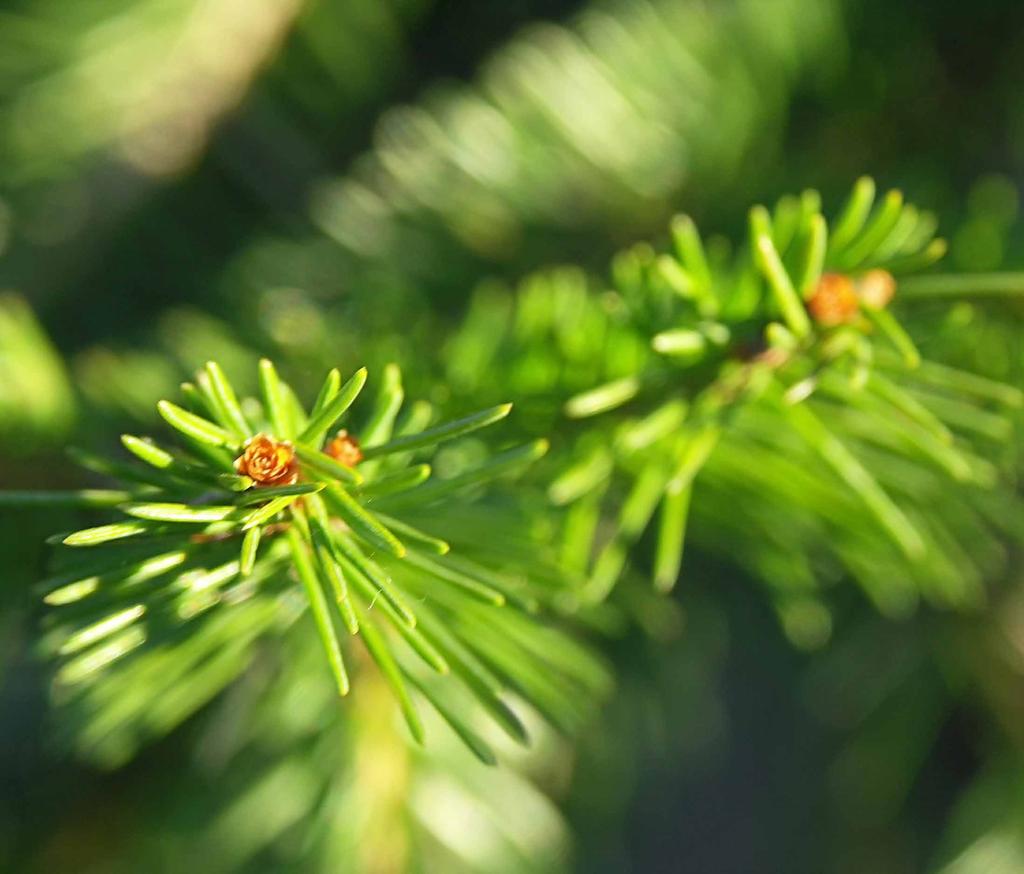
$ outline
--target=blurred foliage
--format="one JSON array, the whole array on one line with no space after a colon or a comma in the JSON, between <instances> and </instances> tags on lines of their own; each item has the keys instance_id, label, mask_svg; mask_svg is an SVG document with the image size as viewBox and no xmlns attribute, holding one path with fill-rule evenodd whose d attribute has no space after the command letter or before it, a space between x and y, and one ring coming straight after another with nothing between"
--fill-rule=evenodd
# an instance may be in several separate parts
<instances>
[{"instance_id":1,"label":"blurred foliage","mask_svg":"<svg viewBox=\"0 0 1024 874\"><path fill-rule=\"evenodd\" d=\"M66 434L76 418L75 401L61 358L22 297L6 293L0 299L0 441L7 452L13 455L21 455L37 450L40 443L52 443Z\"/></svg>"},{"instance_id":2,"label":"blurred foliage","mask_svg":"<svg viewBox=\"0 0 1024 874\"><path fill-rule=\"evenodd\" d=\"M680 189L700 181L700 197L711 199L721 192L715 186L735 186L769 160L787 97L797 79L836 61L825 48L838 42L835 4L781 0L770 5L745 3L707 5L668 1L651 4L620 4L586 10L571 27L538 26L525 32L487 61L474 88L438 92L419 105L389 111L378 125L374 150L356 162L349 177L323 184L313 195L313 215L318 224L359 261L376 262L430 287L452 288L467 257L521 266L525 259L574 258L583 250L576 240L619 239L650 230L665 217Z\"/></svg>"}]
</instances>

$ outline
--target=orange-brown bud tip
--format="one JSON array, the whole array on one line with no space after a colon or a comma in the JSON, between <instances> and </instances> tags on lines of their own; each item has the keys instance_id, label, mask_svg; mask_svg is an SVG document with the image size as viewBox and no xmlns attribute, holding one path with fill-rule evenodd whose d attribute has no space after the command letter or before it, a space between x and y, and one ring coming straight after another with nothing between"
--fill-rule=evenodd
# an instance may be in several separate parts
<instances>
[{"instance_id":1,"label":"orange-brown bud tip","mask_svg":"<svg viewBox=\"0 0 1024 874\"><path fill-rule=\"evenodd\" d=\"M326 454L345 466L351 468L363 460L363 454L360 448L358 440L347 432L347 430L341 429L325 449Z\"/></svg>"},{"instance_id":2,"label":"orange-brown bud tip","mask_svg":"<svg viewBox=\"0 0 1024 874\"><path fill-rule=\"evenodd\" d=\"M293 448L290 443L277 441L263 434L259 434L247 442L243 453L235 462L236 471L240 474L249 477L259 486L280 486L294 484L298 479L298 466Z\"/></svg>"},{"instance_id":3,"label":"orange-brown bud tip","mask_svg":"<svg viewBox=\"0 0 1024 874\"><path fill-rule=\"evenodd\" d=\"M844 274L826 273L821 278L807 303L809 312L816 323L825 327L831 327L852 322L858 314L860 303L852 280Z\"/></svg>"},{"instance_id":4,"label":"orange-brown bud tip","mask_svg":"<svg viewBox=\"0 0 1024 874\"><path fill-rule=\"evenodd\" d=\"M860 276L855 283L856 291L862 304L869 309L879 310L885 308L893 298L896 288L895 278L888 271L881 269L872 269Z\"/></svg>"}]
</instances>

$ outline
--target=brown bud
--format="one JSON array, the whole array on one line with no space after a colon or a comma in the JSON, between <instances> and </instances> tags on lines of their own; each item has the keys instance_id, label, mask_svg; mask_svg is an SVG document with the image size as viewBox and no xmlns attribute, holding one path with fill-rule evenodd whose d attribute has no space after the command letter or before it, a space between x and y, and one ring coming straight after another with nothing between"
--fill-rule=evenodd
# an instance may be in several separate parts
<instances>
[{"instance_id":1,"label":"brown bud","mask_svg":"<svg viewBox=\"0 0 1024 874\"><path fill-rule=\"evenodd\" d=\"M263 434L259 434L247 442L244 452L235 462L235 469L239 474L250 477L258 486L278 486L294 484L298 478L298 467L293 449L290 443L277 441Z\"/></svg>"},{"instance_id":2,"label":"brown bud","mask_svg":"<svg viewBox=\"0 0 1024 874\"><path fill-rule=\"evenodd\" d=\"M852 322L857 316L859 309L859 301L852 280L844 274L826 273L821 278L808 302L808 309L815 322L825 327L831 327Z\"/></svg>"},{"instance_id":3,"label":"brown bud","mask_svg":"<svg viewBox=\"0 0 1024 874\"><path fill-rule=\"evenodd\" d=\"M888 271L881 269L871 269L858 278L855 283L856 291L862 304L869 309L878 310L885 308L895 295L896 285L895 279Z\"/></svg>"},{"instance_id":4,"label":"brown bud","mask_svg":"<svg viewBox=\"0 0 1024 874\"><path fill-rule=\"evenodd\" d=\"M364 458L357 439L342 428L324 450L328 455L346 467L353 467Z\"/></svg>"}]
</instances>

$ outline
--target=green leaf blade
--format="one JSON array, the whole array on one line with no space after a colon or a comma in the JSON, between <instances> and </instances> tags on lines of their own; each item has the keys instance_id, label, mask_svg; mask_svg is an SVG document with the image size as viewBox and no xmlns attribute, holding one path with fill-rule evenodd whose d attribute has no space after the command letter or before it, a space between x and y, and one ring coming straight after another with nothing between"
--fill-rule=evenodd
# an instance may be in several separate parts
<instances>
[{"instance_id":1,"label":"green leaf blade","mask_svg":"<svg viewBox=\"0 0 1024 874\"><path fill-rule=\"evenodd\" d=\"M311 562L305 541L296 528L291 528L287 534L296 570L305 590L315 624L340 696L346 696L350 688L350 683L343 659L340 643L332 622L325 594Z\"/></svg>"},{"instance_id":2,"label":"green leaf blade","mask_svg":"<svg viewBox=\"0 0 1024 874\"><path fill-rule=\"evenodd\" d=\"M208 377L213 394L217 405L225 419L225 423L241 442L253 435L252 429L243 413L236 394L231 384L219 364L214 361L209 361L206 365L205 372Z\"/></svg>"},{"instance_id":3,"label":"green leaf blade","mask_svg":"<svg viewBox=\"0 0 1024 874\"><path fill-rule=\"evenodd\" d=\"M317 446L323 441L324 437L342 415L348 409L358 396L364 387L367 377L367 369L363 367L356 371L353 375L337 393L329 403L311 418L309 422L298 435L297 442L301 444L308 444L312 446Z\"/></svg>"},{"instance_id":4,"label":"green leaf blade","mask_svg":"<svg viewBox=\"0 0 1024 874\"><path fill-rule=\"evenodd\" d=\"M362 507L356 499L340 484L326 486L325 493L328 501L358 536L375 546L398 558L406 556L406 548L397 537L372 514Z\"/></svg>"},{"instance_id":5,"label":"green leaf blade","mask_svg":"<svg viewBox=\"0 0 1024 874\"><path fill-rule=\"evenodd\" d=\"M160 414L169 425L193 440L199 443L214 447L237 448L238 444L234 437L221 427L168 401L164 400L158 403L158 410Z\"/></svg>"},{"instance_id":6,"label":"green leaf blade","mask_svg":"<svg viewBox=\"0 0 1024 874\"><path fill-rule=\"evenodd\" d=\"M417 743L422 744L424 740L424 731L422 722L407 688L400 670L389 647L386 642L383 635L373 622L363 617L360 623L362 637L368 651L395 695L410 733Z\"/></svg>"},{"instance_id":7,"label":"green leaf blade","mask_svg":"<svg viewBox=\"0 0 1024 874\"><path fill-rule=\"evenodd\" d=\"M443 442L459 438L504 419L512 409L512 404L504 403L418 433L396 438L385 443L362 448L363 455L366 460L392 453L410 451L433 446Z\"/></svg>"},{"instance_id":8,"label":"green leaf blade","mask_svg":"<svg viewBox=\"0 0 1024 874\"><path fill-rule=\"evenodd\" d=\"M264 358L259 361L259 383L264 406L269 423L275 434L279 439L294 439L295 434L289 427L288 417L285 408L285 400L280 379L275 367L271 361Z\"/></svg>"}]
</instances>

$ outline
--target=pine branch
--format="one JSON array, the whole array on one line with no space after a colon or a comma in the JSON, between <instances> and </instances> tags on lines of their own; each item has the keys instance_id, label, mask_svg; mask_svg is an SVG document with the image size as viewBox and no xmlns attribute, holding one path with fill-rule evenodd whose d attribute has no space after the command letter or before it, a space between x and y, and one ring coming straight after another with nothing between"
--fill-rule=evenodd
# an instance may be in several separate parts
<instances>
[{"instance_id":1,"label":"pine branch","mask_svg":"<svg viewBox=\"0 0 1024 874\"><path fill-rule=\"evenodd\" d=\"M886 612L902 612L921 593L937 601L963 603L978 598L979 569L965 570L959 542L982 523L986 490L998 487L999 474L985 459L984 440L1006 441L1011 431L1010 412L1021 404L1019 390L931 362L922 362L909 332L893 314L891 303L902 304L904 284L925 288L931 278L905 276L937 259L946 245L933 237L936 220L890 192L876 203L874 182L862 178L834 223L826 221L816 191L782 199L774 209L752 209L748 242L733 257L707 252L691 219L673 221L670 251L661 253L643 243L616 256L611 267L614 292L602 294L579 272L564 270L528 278L520 288L505 337L494 341L494 323L509 304L492 290L477 295L464 328L453 342L448 376L461 392L489 397L478 376L502 362L502 389L517 398L520 419L546 431L562 429L553 413L560 402L566 416L580 421L574 447L559 447L554 460L562 469L547 489L554 503L570 508L564 527L566 564L588 570L581 596L590 602L605 599L629 563L631 548L650 528L655 544L651 573L659 590L669 590L679 577L687 530L696 524L701 544L727 553L772 585L782 615L822 616L823 608L808 612L800 606L818 598L819 572L791 557L802 554L843 564ZM963 494L955 506L930 504L927 495L958 487ZM549 349L557 349L563 363L542 370L536 365ZM948 400L922 391L940 375ZM601 507L608 524L580 526Z\"/></svg>"},{"instance_id":2,"label":"pine branch","mask_svg":"<svg viewBox=\"0 0 1024 874\"><path fill-rule=\"evenodd\" d=\"M474 464L457 466L442 478L421 461L446 442L458 449L473 434L507 417L510 403L434 426L422 414L394 429L402 403L401 373L392 366L354 431L337 430L340 420L347 424L367 377L361 369L345 384L332 370L311 412L301 408L270 362L260 364L261 403L240 399L221 368L211 362L198 376L184 406L161 400L159 413L181 442L181 449L125 434L122 442L135 461L102 463L96 468L129 484L125 488L57 493L0 492L0 506L61 505L93 510L116 507L123 518L59 536L62 569L39 586L53 608L44 647L60 660L55 681L87 713L79 742L105 762L121 761L143 740L177 723L245 669L257 639L286 632L307 606L338 694L344 696L367 668L356 642L361 640L397 698L413 738L423 740L419 704L433 705L481 759L494 761L486 743L452 710L437 682L455 683L518 742L527 736L504 698L511 688L566 728L580 703L551 698L550 686L563 672L584 701L606 682L592 668L575 679L571 674L593 657L576 647L551 660L560 633L508 618L551 598L540 583L511 583L493 568L449 554L449 543L435 534L448 506L466 503L468 492L479 493L488 480L522 468L544 452L537 441L480 459L480 442L473 443ZM427 530L411 511L429 507ZM486 538L488 513L477 508ZM534 646L534 634L551 642ZM365 448L356 435L371 435Z\"/></svg>"}]
</instances>

